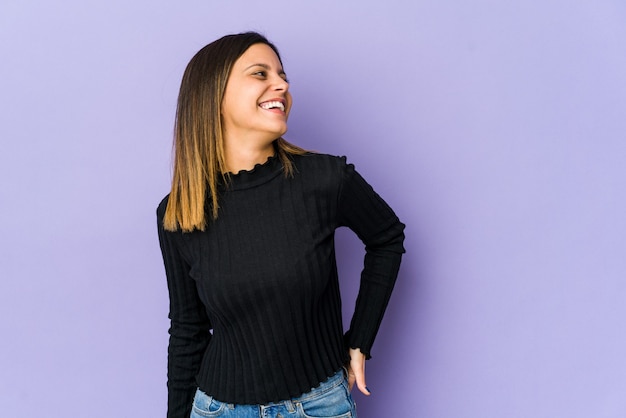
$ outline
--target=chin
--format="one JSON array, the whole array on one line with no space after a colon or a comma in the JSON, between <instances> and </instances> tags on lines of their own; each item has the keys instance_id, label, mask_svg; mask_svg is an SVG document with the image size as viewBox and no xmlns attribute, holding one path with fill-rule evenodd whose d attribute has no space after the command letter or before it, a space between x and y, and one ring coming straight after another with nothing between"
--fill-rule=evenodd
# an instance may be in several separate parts
<instances>
[{"instance_id":1,"label":"chin","mask_svg":"<svg viewBox=\"0 0 626 418\"><path fill-rule=\"evenodd\" d=\"M272 135L276 138L278 138L285 134L288 131L287 126L285 126L280 129L276 129L272 130Z\"/></svg>"}]
</instances>

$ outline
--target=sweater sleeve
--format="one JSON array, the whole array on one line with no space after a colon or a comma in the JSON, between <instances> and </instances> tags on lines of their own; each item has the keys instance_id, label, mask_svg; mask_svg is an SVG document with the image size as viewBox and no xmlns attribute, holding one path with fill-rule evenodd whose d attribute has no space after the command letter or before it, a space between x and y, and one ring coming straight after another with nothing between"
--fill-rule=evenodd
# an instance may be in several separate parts
<instances>
[{"instance_id":1,"label":"sweater sleeve","mask_svg":"<svg viewBox=\"0 0 626 418\"><path fill-rule=\"evenodd\" d=\"M164 203L157 211L159 241L164 263L170 299L169 314L170 319L167 373L168 381L168 418L186 418L190 415L193 399L197 386L195 378L199 370L205 350L211 338L210 330L211 326L203 304L198 295L195 282L189 274L190 268L188 263L183 259L179 248L180 242L176 242L176 233L165 231L163 227L163 221Z\"/></svg>"},{"instance_id":2,"label":"sweater sleeve","mask_svg":"<svg viewBox=\"0 0 626 418\"><path fill-rule=\"evenodd\" d=\"M370 352L397 277L402 255L405 251L403 246L405 226L386 203L355 170L353 164L345 164L339 198L339 223L352 229L365 245L366 252L357 300L349 331L345 334L346 344L351 348L358 348L365 354L367 359L371 358Z\"/></svg>"}]
</instances>

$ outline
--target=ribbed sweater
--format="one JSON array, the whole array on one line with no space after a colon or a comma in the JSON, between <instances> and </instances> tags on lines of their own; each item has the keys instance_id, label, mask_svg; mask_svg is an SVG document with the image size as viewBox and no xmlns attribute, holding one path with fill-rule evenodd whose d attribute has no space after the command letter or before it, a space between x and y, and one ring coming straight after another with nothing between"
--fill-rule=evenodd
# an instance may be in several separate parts
<instances>
[{"instance_id":1,"label":"ribbed sweater","mask_svg":"<svg viewBox=\"0 0 626 418\"><path fill-rule=\"evenodd\" d=\"M293 177L284 176L279 158L271 156L266 163L231 176L228 184L221 187L219 216L202 231L196 230L188 233L164 231L163 221L168 195L157 208L158 231L170 296L168 364L168 418L188 418L196 387L223 402L242 404L262 404L293 398L309 391L335 373L349 360L347 347L359 348L368 358L397 276L403 249L404 227L392 210L344 158L320 154L292 156L295 170ZM344 336L334 242L335 229L342 226L351 228L365 244L365 259L355 309L348 332Z\"/></svg>"}]
</instances>

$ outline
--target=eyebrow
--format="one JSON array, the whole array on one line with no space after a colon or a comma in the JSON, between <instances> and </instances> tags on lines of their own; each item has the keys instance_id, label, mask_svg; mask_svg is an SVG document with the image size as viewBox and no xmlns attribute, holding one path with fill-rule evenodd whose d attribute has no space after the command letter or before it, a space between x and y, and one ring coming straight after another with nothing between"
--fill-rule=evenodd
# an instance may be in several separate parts
<instances>
[{"instance_id":1,"label":"eyebrow","mask_svg":"<svg viewBox=\"0 0 626 418\"><path fill-rule=\"evenodd\" d=\"M256 63L246 67L244 71L246 71L251 68L257 66L261 67L267 70L271 70L271 68L269 65L260 63ZM286 75L285 71L281 67L281 70L277 73L284 75Z\"/></svg>"}]
</instances>

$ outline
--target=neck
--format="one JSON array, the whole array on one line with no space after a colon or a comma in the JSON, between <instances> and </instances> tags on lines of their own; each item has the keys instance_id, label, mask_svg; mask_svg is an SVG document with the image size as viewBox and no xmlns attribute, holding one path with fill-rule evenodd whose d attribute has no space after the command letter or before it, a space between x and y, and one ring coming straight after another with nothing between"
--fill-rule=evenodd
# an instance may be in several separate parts
<instances>
[{"instance_id":1,"label":"neck","mask_svg":"<svg viewBox=\"0 0 626 418\"><path fill-rule=\"evenodd\" d=\"M276 153L272 142L266 146L261 148L251 147L247 148L241 147L226 147L225 151L226 159L227 171L231 173L235 174L242 170L252 170L255 165L264 163Z\"/></svg>"}]
</instances>

